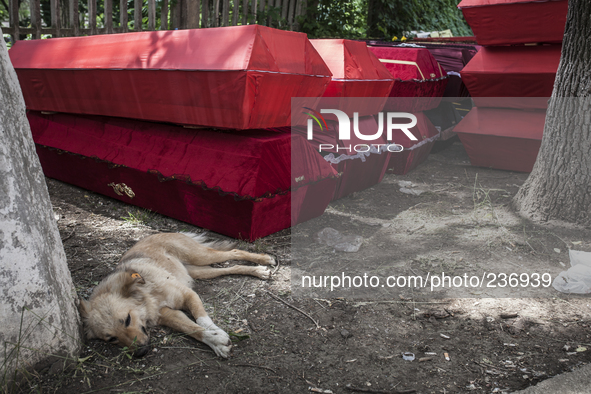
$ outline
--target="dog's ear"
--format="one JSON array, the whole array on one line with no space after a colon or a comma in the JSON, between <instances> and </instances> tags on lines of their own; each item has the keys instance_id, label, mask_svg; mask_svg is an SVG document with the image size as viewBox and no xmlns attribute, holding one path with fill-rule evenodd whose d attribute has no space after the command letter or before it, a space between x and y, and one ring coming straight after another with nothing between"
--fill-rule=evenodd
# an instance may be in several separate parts
<instances>
[{"instance_id":1,"label":"dog's ear","mask_svg":"<svg viewBox=\"0 0 591 394\"><path fill-rule=\"evenodd\" d=\"M79 312L82 318L84 329L85 334L88 339L92 339L96 337L96 336L89 326L88 327L87 321L90 312L92 308L90 302L86 301L85 300L80 298L80 301L78 307Z\"/></svg>"},{"instance_id":2,"label":"dog's ear","mask_svg":"<svg viewBox=\"0 0 591 394\"><path fill-rule=\"evenodd\" d=\"M84 300L85 299L80 298L80 303L79 301L78 309L80 314L83 319L87 319L90 311L91 310L91 306L89 302Z\"/></svg>"},{"instance_id":3,"label":"dog's ear","mask_svg":"<svg viewBox=\"0 0 591 394\"><path fill-rule=\"evenodd\" d=\"M145 281L140 274L132 270L126 270L124 273L124 282L122 287L121 292L124 297L132 297L136 294L138 290L137 286L145 284Z\"/></svg>"}]
</instances>

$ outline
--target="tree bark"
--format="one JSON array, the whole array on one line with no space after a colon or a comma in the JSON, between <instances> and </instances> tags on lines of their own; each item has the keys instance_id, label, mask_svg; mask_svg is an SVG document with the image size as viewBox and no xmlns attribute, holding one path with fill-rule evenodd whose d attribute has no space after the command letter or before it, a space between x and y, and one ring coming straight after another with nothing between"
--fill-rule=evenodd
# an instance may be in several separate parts
<instances>
[{"instance_id":1,"label":"tree bark","mask_svg":"<svg viewBox=\"0 0 591 394\"><path fill-rule=\"evenodd\" d=\"M75 303L77 298L67 265L64 251L56 224L47 189L25 114L25 105L16 74L11 64L4 41L0 39L0 323L0 388L4 388L7 380L11 380L13 372L39 363L52 362L51 356L55 355L62 360L76 356L80 346L80 322Z\"/></svg>"},{"instance_id":2,"label":"tree bark","mask_svg":"<svg viewBox=\"0 0 591 394\"><path fill-rule=\"evenodd\" d=\"M541 147L532 172L514 199L517 208L522 215L538 221L558 220L587 226L591 225L591 49L591 3L587 0L570 0L560 64L558 69L553 92L549 104Z\"/></svg>"}]
</instances>

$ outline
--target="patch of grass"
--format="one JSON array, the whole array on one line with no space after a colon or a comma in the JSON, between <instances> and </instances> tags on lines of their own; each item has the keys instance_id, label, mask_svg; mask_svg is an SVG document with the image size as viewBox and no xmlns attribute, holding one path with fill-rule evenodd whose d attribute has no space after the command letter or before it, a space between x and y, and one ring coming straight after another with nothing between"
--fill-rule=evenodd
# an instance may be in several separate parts
<instances>
[{"instance_id":1,"label":"patch of grass","mask_svg":"<svg viewBox=\"0 0 591 394\"><path fill-rule=\"evenodd\" d=\"M154 215L153 212L146 209L135 209L135 210L127 212L127 216L120 217L122 220L131 225L137 226L142 225L148 226L150 221L152 220Z\"/></svg>"}]
</instances>

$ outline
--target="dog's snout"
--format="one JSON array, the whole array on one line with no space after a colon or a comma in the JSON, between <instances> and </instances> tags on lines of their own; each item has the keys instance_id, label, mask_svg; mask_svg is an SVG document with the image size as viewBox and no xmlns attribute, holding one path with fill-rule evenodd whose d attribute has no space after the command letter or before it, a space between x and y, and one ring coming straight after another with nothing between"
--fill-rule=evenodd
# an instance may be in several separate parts
<instances>
[{"instance_id":1,"label":"dog's snout","mask_svg":"<svg viewBox=\"0 0 591 394\"><path fill-rule=\"evenodd\" d=\"M148 352L150 348L150 347L148 344L137 349L133 354L134 357L139 358L144 357Z\"/></svg>"}]
</instances>

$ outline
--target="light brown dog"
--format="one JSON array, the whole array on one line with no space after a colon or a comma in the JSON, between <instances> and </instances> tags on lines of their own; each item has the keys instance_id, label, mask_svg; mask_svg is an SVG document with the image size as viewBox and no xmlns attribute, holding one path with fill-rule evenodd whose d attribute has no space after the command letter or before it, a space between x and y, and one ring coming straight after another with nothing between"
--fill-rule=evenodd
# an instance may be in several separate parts
<instances>
[{"instance_id":1,"label":"light brown dog","mask_svg":"<svg viewBox=\"0 0 591 394\"><path fill-rule=\"evenodd\" d=\"M79 308L88 338L98 338L130 349L138 357L145 355L149 349L148 326L163 325L184 333L210 346L219 357L228 357L231 347L229 335L214 324L207 314L197 293L192 289L193 279L208 279L231 274L250 275L265 279L269 279L271 271L268 267L275 265L275 260L268 255L251 253L236 249L229 242L205 242L205 236L188 233L163 233L150 236L140 241L123 256L114 272L105 278L94 290L88 301L81 300ZM209 266L229 260L245 260L265 266L249 266L237 265L226 268L215 268ZM189 318L182 310L190 312L197 322Z\"/></svg>"}]
</instances>

